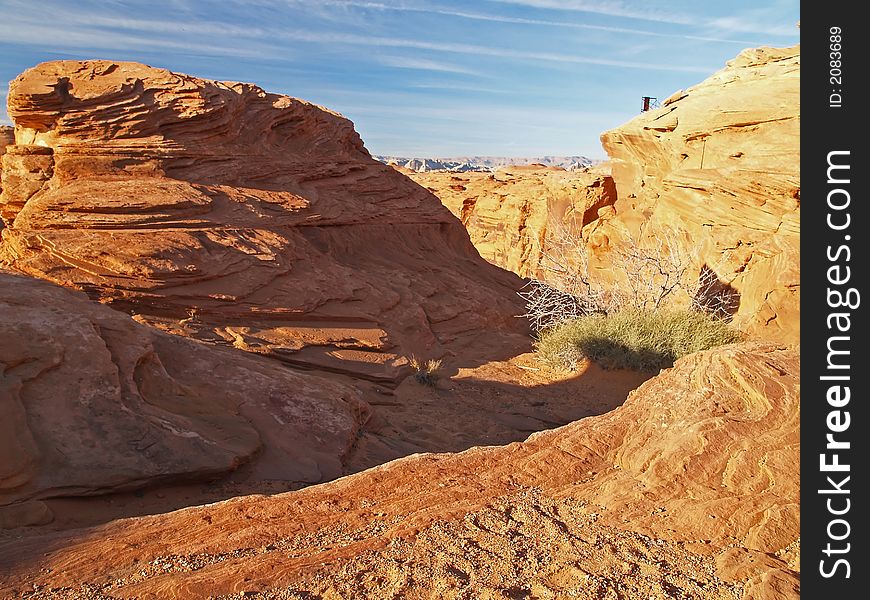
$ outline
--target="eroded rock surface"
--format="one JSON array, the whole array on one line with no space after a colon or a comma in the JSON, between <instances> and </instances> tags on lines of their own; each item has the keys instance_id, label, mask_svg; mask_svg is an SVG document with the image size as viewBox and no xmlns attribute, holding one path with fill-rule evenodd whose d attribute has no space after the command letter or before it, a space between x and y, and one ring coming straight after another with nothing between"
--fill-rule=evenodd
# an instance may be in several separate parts
<instances>
[{"instance_id":1,"label":"eroded rock surface","mask_svg":"<svg viewBox=\"0 0 870 600\"><path fill-rule=\"evenodd\" d=\"M462 221L481 256L495 264L525 277L544 277L547 265L542 265L542 257L553 252L553 245L564 244L564 236L579 235L581 229L609 211L616 198L616 190L607 168L572 171L535 165L504 167L493 173L414 172L402 169L411 178L437 195L445 206Z\"/></svg>"},{"instance_id":2,"label":"eroded rock surface","mask_svg":"<svg viewBox=\"0 0 870 600\"><path fill-rule=\"evenodd\" d=\"M459 454L415 455L331 483L271 497L245 497L162 515L118 521L98 529L47 535L0 545L0 564L11 565L2 591L26 597L74 597L81 590L116 598L238 596L242 593L259 598L352 597L498 597L513 596L600 598L619 590L624 597L763 598L799 598L799 351L782 347L748 342L687 356L633 392L623 406L605 415L590 417L507 446L475 448Z\"/></svg>"},{"instance_id":3,"label":"eroded rock surface","mask_svg":"<svg viewBox=\"0 0 870 600\"><path fill-rule=\"evenodd\" d=\"M623 126L602 134L602 143L610 156L618 195L613 218L598 227L592 239L601 257L602 269L607 267L609 247L628 236L639 239L660 235L666 227L681 230L683 242L700 249L701 262L717 274L721 282L736 290L740 298L734 324L757 337L795 344L799 338L799 316L800 96L800 48L747 49L720 71L696 86L678 92L663 101L661 108L642 114Z\"/></svg>"},{"instance_id":4,"label":"eroded rock surface","mask_svg":"<svg viewBox=\"0 0 870 600\"><path fill-rule=\"evenodd\" d=\"M645 245L654 239L672 238L695 255L693 270L715 273L715 289L728 291L729 312L736 310L734 325L754 337L796 344L799 338L799 204L800 47L748 49L707 80L664 100L660 109L650 111L601 136L611 160L606 169L567 173L545 168L510 167L496 173L404 173L434 192L466 226L477 249L486 260L525 276L546 278L541 257L549 254L563 264L558 248L566 239L587 242L596 278L617 284L622 280L612 251L624 243Z\"/></svg>"},{"instance_id":5,"label":"eroded rock surface","mask_svg":"<svg viewBox=\"0 0 870 600\"><path fill-rule=\"evenodd\" d=\"M2 167L2 160L3 156L6 152L6 146L9 145L14 144L14 131L12 127L6 126L0 126L0 167ZM0 192L2 192L3 183L2 180L2 168L0 168ZM0 227L2 227L2 222L0 222Z\"/></svg>"},{"instance_id":6,"label":"eroded rock surface","mask_svg":"<svg viewBox=\"0 0 870 600\"><path fill-rule=\"evenodd\" d=\"M40 500L60 496L94 495L181 480L196 481L223 475L256 458L252 468L258 477L309 484L337 477L344 471L342 462L370 411L355 388L310 375L295 373L278 363L233 349L217 348L154 330L75 291L0 269L0 526L34 525L50 521Z\"/></svg>"},{"instance_id":7,"label":"eroded rock surface","mask_svg":"<svg viewBox=\"0 0 870 600\"><path fill-rule=\"evenodd\" d=\"M432 194L369 155L350 121L335 113L303 101L266 92L251 84L208 81L138 64L103 61L57 61L31 68L11 83L8 104L16 129L16 144L6 150L0 213L5 223L0 260L16 270L88 291L91 297L135 313L144 321L179 333L271 355L297 365L348 373L377 381L396 382L407 354L440 355L445 347L480 330L524 332L514 292L521 280L481 260L463 227Z\"/></svg>"}]
</instances>

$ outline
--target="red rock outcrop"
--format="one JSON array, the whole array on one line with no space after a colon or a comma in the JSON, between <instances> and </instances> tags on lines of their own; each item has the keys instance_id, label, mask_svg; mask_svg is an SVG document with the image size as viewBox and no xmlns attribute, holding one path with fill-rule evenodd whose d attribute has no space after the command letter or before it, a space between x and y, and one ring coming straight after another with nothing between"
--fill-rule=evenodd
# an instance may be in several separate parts
<instances>
[{"instance_id":1,"label":"red rock outcrop","mask_svg":"<svg viewBox=\"0 0 870 600\"><path fill-rule=\"evenodd\" d=\"M570 237L589 239L593 265L603 279L619 284L620 276L610 250L629 239L641 244L672 229L697 258L696 268L710 268L739 304L733 324L753 336L789 343L799 340L799 121L799 47L782 49L764 48L744 51L723 70L690 89L680 90L662 102L662 108L644 113L626 124L602 135L602 142L611 159L613 178L605 171L561 173L556 170L513 167L494 175L482 173L415 173L404 170L414 180L433 191L468 228L472 240L484 259L524 276L540 276L541 256L550 253L564 226Z\"/></svg>"},{"instance_id":2,"label":"red rock outcrop","mask_svg":"<svg viewBox=\"0 0 870 600\"><path fill-rule=\"evenodd\" d=\"M296 373L273 361L233 349L209 347L188 339L159 332L74 291L0 269L0 527L36 524L52 519L41 500L59 496L95 495L180 480L198 481L226 474L257 456L251 468L258 476L303 484L335 478L343 473L343 461L369 411L357 389L318 377Z\"/></svg>"},{"instance_id":3,"label":"red rock outcrop","mask_svg":"<svg viewBox=\"0 0 870 600\"><path fill-rule=\"evenodd\" d=\"M616 596L635 598L663 597L783 599L799 597L799 353L795 349L752 343L724 347L689 356L633 392L622 407L503 447L474 448L460 454L412 456L330 483L272 497L244 497L158 516L124 520L100 527L0 543L0 563L9 565L1 591L28 598L73 597L82 589L94 597L135 598L255 597L259 598L350 597L575 597L589 599Z\"/></svg>"},{"instance_id":4,"label":"red rock outcrop","mask_svg":"<svg viewBox=\"0 0 870 600\"><path fill-rule=\"evenodd\" d=\"M495 264L525 277L541 277L541 258L551 252L554 242L559 243L566 233L578 231L610 210L616 199L616 190L608 169L599 167L577 172L534 165L505 167L493 173L470 172L466 173L432 172L419 173L403 170L409 177L438 196L446 207L463 222L481 256Z\"/></svg>"},{"instance_id":5,"label":"red rock outcrop","mask_svg":"<svg viewBox=\"0 0 870 600\"><path fill-rule=\"evenodd\" d=\"M208 81L138 64L103 61L57 61L31 68L11 83L7 108L15 124L16 142L3 158L5 188L0 199L0 214L5 221L0 260L16 270L88 291L91 297L137 314L141 319L176 332L277 357L294 364L344 372L387 382L397 379L405 354L438 355L456 339L484 330L523 331L514 292L521 280L480 260L463 227L432 194L369 155L350 121L335 113L303 101L266 92L251 84Z\"/></svg>"},{"instance_id":6,"label":"red rock outcrop","mask_svg":"<svg viewBox=\"0 0 870 600\"><path fill-rule=\"evenodd\" d=\"M9 126L0 126L0 157L5 154L5 150L6 146L14 144L14 129Z\"/></svg>"},{"instance_id":7,"label":"red rock outcrop","mask_svg":"<svg viewBox=\"0 0 870 600\"><path fill-rule=\"evenodd\" d=\"M601 140L610 157L618 196L613 217L598 225L592 238L605 270L609 261L607 249L628 235L637 238L654 237L667 227L681 230L685 242L700 250L701 260L741 296L734 324L755 336L795 344L799 338L799 204L800 49L796 47L747 49L725 67L703 82L663 100L661 108L644 113L619 128L604 133Z\"/></svg>"},{"instance_id":8,"label":"red rock outcrop","mask_svg":"<svg viewBox=\"0 0 870 600\"><path fill-rule=\"evenodd\" d=\"M14 144L14 131L12 127L6 126L0 126L0 165L2 165L2 158L6 151L6 146ZM0 192L2 192L3 183L2 180L2 168L0 168ZM0 222L0 226L2 226L2 222Z\"/></svg>"}]
</instances>

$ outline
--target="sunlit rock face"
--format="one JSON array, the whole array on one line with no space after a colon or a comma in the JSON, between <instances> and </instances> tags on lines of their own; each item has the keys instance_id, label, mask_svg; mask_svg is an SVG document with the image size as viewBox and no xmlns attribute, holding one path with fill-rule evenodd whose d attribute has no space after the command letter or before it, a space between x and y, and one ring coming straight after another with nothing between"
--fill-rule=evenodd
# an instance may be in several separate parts
<instances>
[{"instance_id":1,"label":"sunlit rock face","mask_svg":"<svg viewBox=\"0 0 870 600\"><path fill-rule=\"evenodd\" d=\"M655 237L666 228L680 229L684 243L700 250L701 261L740 295L734 324L754 335L785 342L799 341L799 208L800 48L747 49L720 71L699 84L663 100L661 108L644 113L626 124L602 135L602 142L611 159L613 176L617 190L614 216L597 228L591 239L600 256L627 234L641 239Z\"/></svg>"},{"instance_id":2,"label":"sunlit rock face","mask_svg":"<svg viewBox=\"0 0 870 600\"><path fill-rule=\"evenodd\" d=\"M545 257L554 254L555 248L563 244L565 235L581 235L580 231L611 210L616 198L616 190L607 166L569 171L561 168L532 165L501 167L492 173L413 172L402 169L411 178L437 195L448 209L462 221L481 256L495 264L525 277L545 278L548 265Z\"/></svg>"},{"instance_id":3,"label":"sunlit rock face","mask_svg":"<svg viewBox=\"0 0 870 600\"><path fill-rule=\"evenodd\" d=\"M522 285L520 279L488 264L476 253L463 226L431 193L369 155L350 121L328 109L242 83L208 81L134 63L103 61L62 61L39 64L10 83L9 113L15 124L15 144L6 148L0 213L5 223L0 260L16 270L88 291L88 295L174 332L270 355L292 363L346 372L379 381L395 381L406 354L437 355L478 331L525 332L514 291Z\"/></svg>"}]
</instances>

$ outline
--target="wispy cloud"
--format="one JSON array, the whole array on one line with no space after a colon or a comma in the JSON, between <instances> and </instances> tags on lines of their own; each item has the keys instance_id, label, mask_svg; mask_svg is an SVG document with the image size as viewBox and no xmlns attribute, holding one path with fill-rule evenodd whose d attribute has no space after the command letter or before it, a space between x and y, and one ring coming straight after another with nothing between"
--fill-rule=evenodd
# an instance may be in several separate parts
<instances>
[{"instance_id":1,"label":"wispy cloud","mask_svg":"<svg viewBox=\"0 0 870 600\"><path fill-rule=\"evenodd\" d=\"M722 17L710 21L706 24L715 30L727 32L744 33L751 33L782 36L795 36L798 32L797 24L774 26L767 26L760 24L756 21L750 19L738 17Z\"/></svg>"},{"instance_id":2,"label":"wispy cloud","mask_svg":"<svg viewBox=\"0 0 870 600\"><path fill-rule=\"evenodd\" d=\"M243 57L261 57L268 47L240 47L232 44L220 45L143 35L134 35L80 25L76 27L68 26L61 30L51 25L9 19L0 23L0 39L7 43L38 46L45 49L128 50L132 48L150 48L156 50L183 51L200 55L209 55Z\"/></svg>"},{"instance_id":3,"label":"wispy cloud","mask_svg":"<svg viewBox=\"0 0 870 600\"><path fill-rule=\"evenodd\" d=\"M69 22L60 33L56 28L26 20L6 20L0 27L0 36L4 41L45 47L47 39L54 47L85 49L126 49L133 46L182 50L199 54L242 56L283 59L287 56L286 47L289 42L298 42L392 48L410 48L435 52L535 61L546 63L584 64L637 69L682 72L708 73L713 69L708 66L693 66L678 64L620 60L574 54L534 51L451 42L441 42L393 37L362 35L353 33L279 28L255 28L237 29L220 23L202 22L183 25L178 23L154 20L103 18L90 23L101 22L107 27L131 29L140 32L137 36L83 26L73 27ZM269 39L269 45L257 43L245 45L227 43L220 46L189 41L180 42L163 36L149 37L141 33L168 33L175 32L184 27L190 33L212 36L220 32L223 37Z\"/></svg>"},{"instance_id":4,"label":"wispy cloud","mask_svg":"<svg viewBox=\"0 0 870 600\"><path fill-rule=\"evenodd\" d=\"M438 84L414 84L407 87L413 89L420 89L465 91L495 94L508 94L512 93L510 90L498 89L470 85L456 84L440 83Z\"/></svg>"},{"instance_id":5,"label":"wispy cloud","mask_svg":"<svg viewBox=\"0 0 870 600\"><path fill-rule=\"evenodd\" d=\"M479 71L458 65L428 59L404 57L388 57L380 57L378 61L385 66L406 69L420 70L481 76Z\"/></svg>"},{"instance_id":6,"label":"wispy cloud","mask_svg":"<svg viewBox=\"0 0 870 600\"><path fill-rule=\"evenodd\" d=\"M742 17L729 17L706 19L681 13L629 7L625 3L617 1L558 0L490 0L498 3L518 5L532 8L591 13L614 17L626 18L677 25L692 26L730 34L758 34L780 36L795 36L796 27L787 25L771 25L763 24L754 19ZM693 36L693 39L713 41L730 41L708 36Z\"/></svg>"},{"instance_id":7,"label":"wispy cloud","mask_svg":"<svg viewBox=\"0 0 870 600\"><path fill-rule=\"evenodd\" d=\"M499 3L519 5L535 8L563 10L589 13L656 22L683 25L697 25L697 20L690 16L680 13L648 9L650 8L639 9L628 6L623 2L604 0L598 1L576 0L491 0Z\"/></svg>"},{"instance_id":8,"label":"wispy cloud","mask_svg":"<svg viewBox=\"0 0 870 600\"><path fill-rule=\"evenodd\" d=\"M364 36L356 34L317 32L293 32L294 39L301 41L387 47L408 48L478 56L485 56L545 62L598 65L616 67L650 70L708 73L712 71L711 67L629 61L571 54L520 50L463 43L442 42L371 36Z\"/></svg>"},{"instance_id":9,"label":"wispy cloud","mask_svg":"<svg viewBox=\"0 0 870 600\"><path fill-rule=\"evenodd\" d=\"M751 45L757 43L753 41L701 35L661 32L633 28L541 19L537 19L473 12L428 6L421 6L402 4L388 4L355 0L322 0L323 3L337 5L384 11L427 13L473 20L510 24L541 26L624 34L687 40L744 45ZM743 30L748 33L753 30Z\"/></svg>"}]
</instances>

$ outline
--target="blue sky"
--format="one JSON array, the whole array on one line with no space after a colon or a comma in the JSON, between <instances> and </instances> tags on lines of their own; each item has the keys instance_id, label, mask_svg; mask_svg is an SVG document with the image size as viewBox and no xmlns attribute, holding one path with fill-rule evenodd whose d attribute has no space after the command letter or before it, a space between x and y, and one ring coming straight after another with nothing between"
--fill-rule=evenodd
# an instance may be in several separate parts
<instances>
[{"instance_id":1,"label":"blue sky","mask_svg":"<svg viewBox=\"0 0 870 600\"><path fill-rule=\"evenodd\" d=\"M508 156L581 155L604 159L599 133L625 122L639 111L642 95L662 97L703 80L744 48L764 45L789 46L799 42L799 0L704 2L693 0L641 1L627 0L333 0L134 0L0 0L0 122L10 124L5 111L7 83L25 69L46 60L99 58L136 61L210 79L253 82L272 92L283 93L324 105L352 119L371 153L419 156L496 155Z\"/></svg>"}]
</instances>

